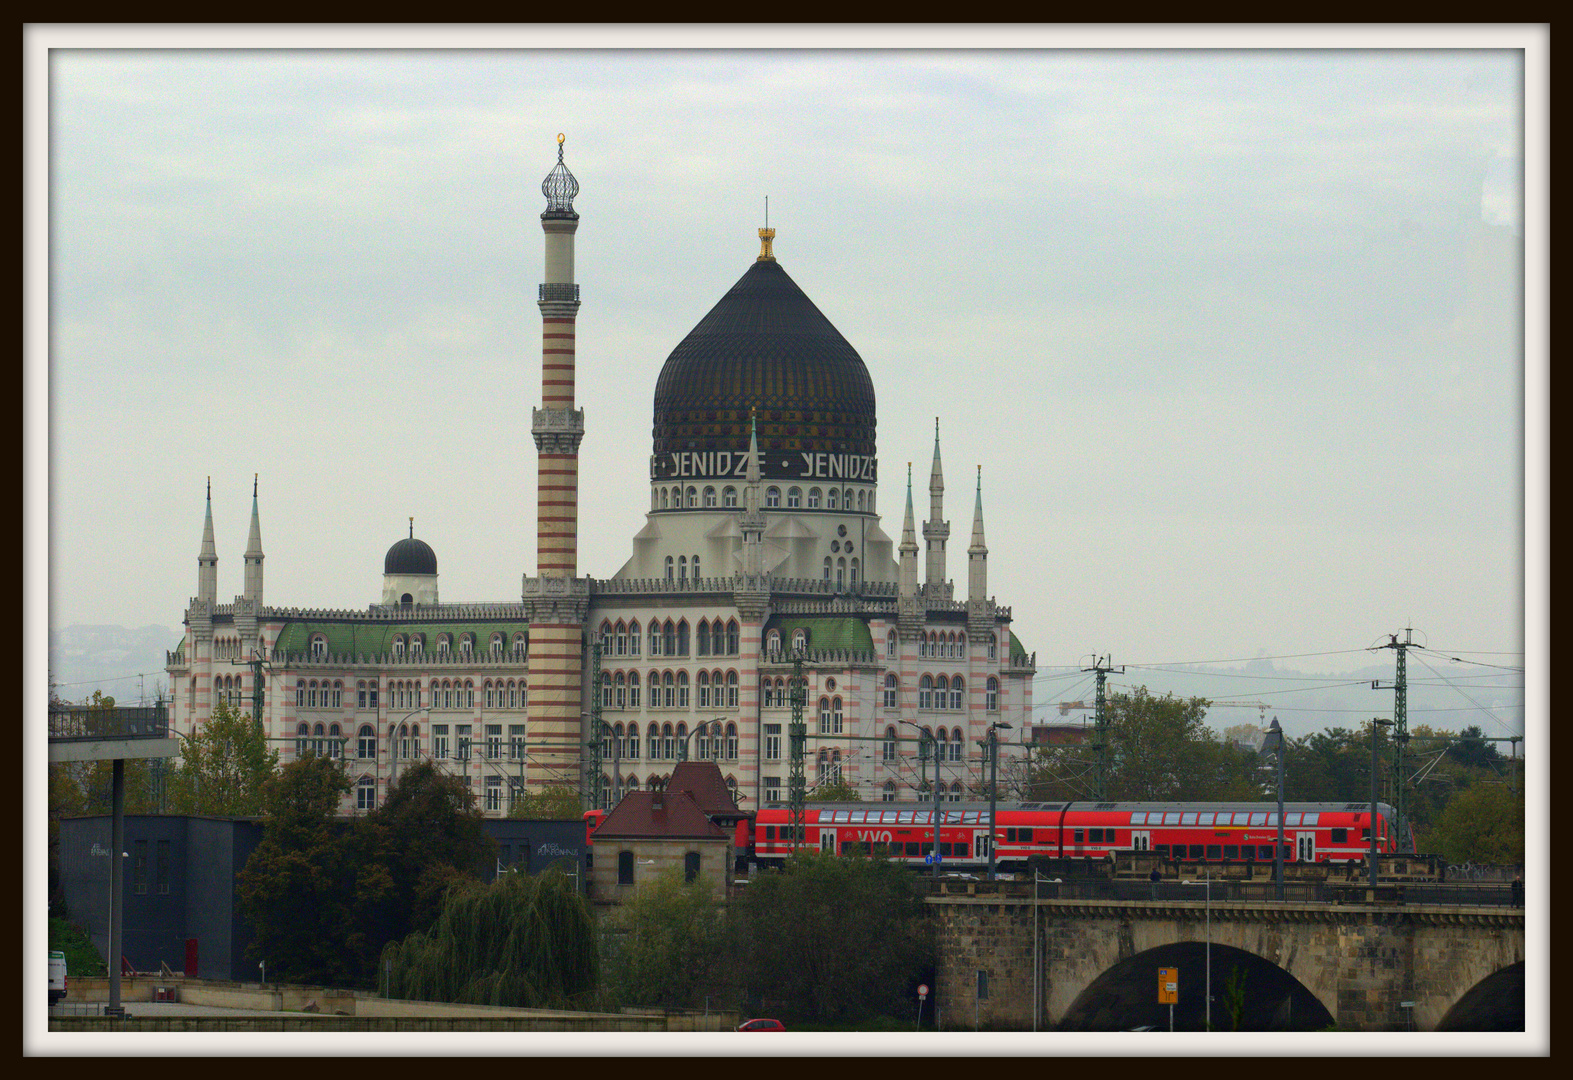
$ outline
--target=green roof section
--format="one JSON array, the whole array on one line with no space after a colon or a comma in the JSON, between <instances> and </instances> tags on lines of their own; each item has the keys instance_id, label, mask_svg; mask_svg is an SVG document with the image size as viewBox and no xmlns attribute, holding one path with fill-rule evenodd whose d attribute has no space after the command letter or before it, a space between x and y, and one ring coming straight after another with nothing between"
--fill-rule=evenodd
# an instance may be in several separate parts
<instances>
[{"instance_id":1,"label":"green roof section","mask_svg":"<svg viewBox=\"0 0 1573 1080\"><path fill-rule=\"evenodd\" d=\"M1027 655L1027 651L1022 644L1014 631L1010 631L1010 656L1014 657L1019 655L1023 656Z\"/></svg>"},{"instance_id":2,"label":"green roof section","mask_svg":"<svg viewBox=\"0 0 1573 1080\"><path fill-rule=\"evenodd\" d=\"M455 651L462 633L474 634L476 653L484 654L494 633L503 633L505 643L511 643L516 633L523 632L528 635L529 625L527 621L443 623L421 622L356 622L303 620L286 623L274 641L274 650L286 653L304 653L309 651L311 638L320 633L326 638L328 654L336 656L378 656L391 654L394 635L424 634L424 649L433 656L439 634L450 634Z\"/></svg>"},{"instance_id":3,"label":"green roof section","mask_svg":"<svg viewBox=\"0 0 1573 1080\"><path fill-rule=\"evenodd\" d=\"M860 618L844 616L775 616L767 621L764 631L781 630L784 648L791 641L794 631L800 628L806 630L809 649L840 649L872 652L874 646L868 624Z\"/></svg>"}]
</instances>

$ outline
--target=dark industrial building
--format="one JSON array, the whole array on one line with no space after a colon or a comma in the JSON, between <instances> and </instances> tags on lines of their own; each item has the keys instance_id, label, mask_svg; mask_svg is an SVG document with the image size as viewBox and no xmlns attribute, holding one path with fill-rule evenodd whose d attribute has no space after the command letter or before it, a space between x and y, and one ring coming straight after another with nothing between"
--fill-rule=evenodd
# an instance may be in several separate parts
<instances>
[{"instance_id":1,"label":"dark industrial building","mask_svg":"<svg viewBox=\"0 0 1573 1080\"><path fill-rule=\"evenodd\" d=\"M216 980L252 981L258 977L256 961L244 955L253 935L237 909L236 878L264 835L261 819L126 815L122 864L123 882L123 957L135 971L159 971L161 963L174 971ZM96 816L62 820L60 836L61 883L71 921L85 928L101 953L106 953L110 879L110 817ZM582 822L487 819L482 826L498 845L496 863L475 869L484 880L493 880L499 870L513 869L533 874L556 864L573 874L582 892L585 879L585 832Z\"/></svg>"}]
</instances>

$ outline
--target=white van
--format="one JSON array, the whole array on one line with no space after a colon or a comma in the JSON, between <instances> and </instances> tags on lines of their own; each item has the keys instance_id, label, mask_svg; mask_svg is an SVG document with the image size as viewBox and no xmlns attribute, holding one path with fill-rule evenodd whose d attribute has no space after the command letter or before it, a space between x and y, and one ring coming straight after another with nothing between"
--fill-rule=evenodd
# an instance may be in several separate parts
<instances>
[{"instance_id":1,"label":"white van","mask_svg":"<svg viewBox=\"0 0 1573 1080\"><path fill-rule=\"evenodd\" d=\"M64 952L52 951L49 955L49 1004L53 1006L66 995L68 982L66 958Z\"/></svg>"}]
</instances>

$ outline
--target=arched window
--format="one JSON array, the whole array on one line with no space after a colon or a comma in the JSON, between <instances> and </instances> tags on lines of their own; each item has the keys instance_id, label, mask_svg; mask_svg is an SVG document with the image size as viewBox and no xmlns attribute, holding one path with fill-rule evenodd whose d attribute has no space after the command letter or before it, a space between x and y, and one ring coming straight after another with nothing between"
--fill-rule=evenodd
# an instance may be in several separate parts
<instances>
[{"instance_id":1,"label":"arched window","mask_svg":"<svg viewBox=\"0 0 1573 1080\"><path fill-rule=\"evenodd\" d=\"M311 637L310 644L311 653L313 659L318 660L324 659L327 655L327 642L325 636L318 634Z\"/></svg>"},{"instance_id":2,"label":"arched window","mask_svg":"<svg viewBox=\"0 0 1573 1080\"><path fill-rule=\"evenodd\" d=\"M629 672L629 707L636 709L640 707L640 690L639 677L637 671Z\"/></svg>"},{"instance_id":3,"label":"arched window","mask_svg":"<svg viewBox=\"0 0 1573 1080\"><path fill-rule=\"evenodd\" d=\"M491 635L489 649L493 659L500 659L504 651L504 637L502 633L498 632Z\"/></svg>"},{"instance_id":4,"label":"arched window","mask_svg":"<svg viewBox=\"0 0 1573 1080\"><path fill-rule=\"evenodd\" d=\"M825 556L823 560L822 569L822 580L828 582L832 579L833 566L831 557Z\"/></svg>"},{"instance_id":5,"label":"arched window","mask_svg":"<svg viewBox=\"0 0 1573 1080\"><path fill-rule=\"evenodd\" d=\"M944 761L949 757L948 749L949 745L949 740L947 732L944 728L940 728L936 735L936 756L937 760Z\"/></svg>"},{"instance_id":6,"label":"arched window","mask_svg":"<svg viewBox=\"0 0 1573 1080\"><path fill-rule=\"evenodd\" d=\"M710 623L706 620L702 619L698 625L696 633L696 646L695 655L700 656L708 656L711 650L710 629Z\"/></svg>"},{"instance_id":7,"label":"arched window","mask_svg":"<svg viewBox=\"0 0 1573 1080\"><path fill-rule=\"evenodd\" d=\"M726 641L726 655L735 656L740 655L740 626L735 620L729 620L726 629L727 634Z\"/></svg>"},{"instance_id":8,"label":"arched window","mask_svg":"<svg viewBox=\"0 0 1573 1080\"><path fill-rule=\"evenodd\" d=\"M677 626L676 655L681 656L689 656L689 625L685 619L679 621Z\"/></svg>"},{"instance_id":9,"label":"arched window","mask_svg":"<svg viewBox=\"0 0 1573 1080\"><path fill-rule=\"evenodd\" d=\"M627 651L627 626L620 620L615 627L615 655L620 656L626 655Z\"/></svg>"},{"instance_id":10,"label":"arched window","mask_svg":"<svg viewBox=\"0 0 1573 1080\"><path fill-rule=\"evenodd\" d=\"M955 728L952 729L951 752L951 760L959 762L963 759L964 741L961 729Z\"/></svg>"},{"instance_id":11,"label":"arched window","mask_svg":"<svg viewBox=\"0 0 1573 1080\"><path fill-rule=\"evenodd\" d=\"M800 628L793 630L792 641L792 646L794 653L801 653L806 651L808 637L805 629Z\"/></svg>"},{"instance_id":12,"label":"arched window","mask_svg":"<svg viewBox=\"0 0 1573 1080\"><path fill-rule=\"evenodd\" d=\"M613 686L613 679L611 673L607 672L603 672L601 676L602 698L602 708L612 708L614 703Z\"/></svg>"},{"instance_id":13,"label":"arched window","mask_svg":"<svg viewBox=\"0 0 1573 1080\"><path fill-rule=\"evenodd\" d=\"M662 758L668 760L674 759L676 755L672 724L668 723L662 726Z\"/></svg>"},{"instance_id":14,"label":"arched window","mask_svg":"<svg viewBox=\"0 0 1573 1080\"><path fill-rule=\"evenodd\" d=\"M300 723L297 727L296 750L296 756L303 756L310 751L311 745L308 738L309 734L309 726L305 723Z\"/></svg>"},{"instance_id":15,"label":"arched window","mask_svg":"<svg viewBox=\"0 0 1573 1080\"><path fill-rule=\"evenodd\" d=\"M667 489L663 488L660 491L660 508L663 510L669 509L669 493Z\"/></svg>"},{"instance_id":16,"label":"arched window","mask_svg":"<svg viewBox=\"0 0 1573 1080\"><path fill-rule=\"evenodd\" d=\"M687 581L688 560L686 556L678 556L678 581Z\"/></svg>"},{"instance_id":17,"label":"arched window","mask_svg":"<svg viewBox=\"0 0 1573 1080\"><path fill-rule=\"evenodd\" d=\"M612 628L609 622L603 621L600 628L600 648L603 657L611 655L613 650L613 633Z\"/></svg>"},{"instance_id":18,"label":"arched window","mask_svg":"<svg viewBox=\"0 0 1573 1080\"><path fill-rule=\"evenodd\" d=\"M304 680L298 680L296 687L296 704L297 708L301 708L305 707L306 697L306 686Z\"/></svg>"},{"instance_id":19,"label":"arched window","mask_svg":"<svg viewBox=\"0 0 1573 1080\"><path fill-rule=\"evenodd\" d=\"M882 703L885 708L897 708L899 683L897 676L893 673L888 673L885 677Z\"/></svg>"},{"instance_id":20,"label":"arched window","mask_svg":"<svg viewBox=\"0 0 1573 1080\"><path fill-rule=\"evenodd\" d=\"M640 652L641 638L641 630L638 621L634 621L629 624L629 655L634 656L638 656Z\"/></svg>"},{"instance_id":21,"label":"arched window","mask_svg":"<svg viewBox=\"0 0 1573 1080\"><path fill-rule=\"evenodd\" d=\"M356 784L356 810L367 811L374 809L375 805L376 784L374 778L364 775Z\"/></svg>"},{"instance_id":22,"label":"arched window","mask_svg":"<svg viewBox=\"0 0 1573 1080\"><path fill-rule=\"evenodd\" d=\"M513 652L516 659L521 660L526 658L528 651L527 639L524 633L519 633L514 636L513 643Z\"/></svg>"},{"instance_id":23,"label":"arched window","mask_svg":"<svg viewBox=\"0 0 1573 1080\"><path fill-rule=\"evenodd\" d=\"M838 490L832 487L827 490L826 497L826 509L830 510L834 510L838 509Z\"/></svg>"},{"instance_id":24,"label":"arched window","mask_svg":"<svg viewBox=\"0 0 1573 1080\"><path fill-rule=\"evenodd\" d=\"M934 682L931 676L926 674L921 677L919 684L919 698L918 705L920 709L933 709L933 694Z\"/></svg>"},{"instance_id":25,"label":"arched window","mask_svg":"<svg viewBox=\"0 0 1573 1080\"><path fill-rule=\"evenodd\" d=\"M818 702L818 734L830 734L830 702L828 697L821 697Z\"/></svg>"},{"instance_id":26,"label":"arched window","mask_svg":"<svg viewBox=\"0 0 1573 1080\"><path fill-rule=\"evenodd\" d=\"M881 746L881 757L883 762L893 762L897 760L897 733L894 726L887 726Z\"/></svg>"},{"instance_id":27,"label":"arched window","mask_svg":"<svg viewBox=\"0 0 1573 1080\"><path fill-rule=\"evenodd\" d=\"M655 760L660 760L660 726L653 722L648 725L646 733L647 739L648 759Z\"/></svg>"},{"instance_id":28,"label":"arched window","mask_svg":"<svg viewBox=\"0 0 1573 1080\"><path fill-rule=\"evenodd\" d=\"M849 584L851 588L855 590L859 583L859 560L856 558L851 558L849 566Z\"/></svg>"},{"instance_id":29,"label":"arched window","mask_svg":"<svg viewBox=\"0 0 1573 1080\"><path fill-rule=\"evenodd\" d=\"M689 508L696 508L698 505L698 495L696 487L690 485L686 490L685 506Z\"/></svg>"},{"instance_id":30,"label":"arched window","mask_svg":"<svg viewBox=\"0 0 1573 1080\"><path fill-rule=\"evenodd\" d=\"M881 798L883 802L894 802L896 799L896 787L893 781L886 781L882 788Z\"/></svg>"},{"instance_id":31,"label":"arched window","mask_svg":"<svg viewBox=\"0 0 1573 1080\"><path fill-rule=\"evenodd\" d=\"M738 506L738 500L736 487L728 486L723 489L722 498L722 505L726 508L734 508Z\"/></svg>"},{"instance_id":32,"label":"arched window","mask_svg":"<svg viewBox=\"0 0 1573 1080\"><path fill-rule=\"evenodd\" d=\"M652 657L661 655L661 627L659 621L653 620L649 626L649 640L647 654Z\"/></svg>"},{"instance_id":33,"label":"arched window","mask_svg":"<svg viewBox=\"0 0 1573 1080\"><path fill-rule=\"evenodd\" d=\"M714 508L717 504L717 494L716 489L712 486L705 486L703 493L703 505L707 508Z\"/></svg>"},{"instance_id":34,"label":"arched window","mask_svg":"<svg viewBox=\"0 0 1573 1080\"><path fill-rule=\"evenodd\" d=\"M809 490L808 494L807 509L818 509L821 504L821 491L817 486Z\"/></svg>"},{"instance_id":35,"label":"arched window","mask_svg":"<svg viewBox=\"0 0 1573 1080\"><path fill-rule=\"evenodd\" d=\"M358 731L357 758L362 760L375 759L376 755L376 731L369 725L362 725Z\"/></svg>"},{"instance_id":36,"label":"arched window","mask_svg":"<svg viewBox=\"0 0 1573 1080\"><path fill-rule=\"evenodd\" d=\"M700 558L698 554L694 554L691 558L692 579L696 582L700 579Z\"/></svg>"},{"instance_id":37,"label":"arched window","mask_svg":"<svg viewBox=\"0 0 1573 1080\"><path fill-rule=\"evenodd\" d=\"M618 671L615 677L615 708L622 709L626 707L627 698L626 677L624 672Z\"/></svg>"},{"instance_id":38,"label":"arched window","mask_svg":"<svg viewBox=\"0 0 1573 1080\"><path fill-rule=\"evenodd\" d=\"M329 726L329 739L327 745L327 754L334 759L342 758L342 735L340 725L335 723Z\"/></svg>"},{"instance_id":39,"label":"arched window","mask_svg":"<svg viewBox=\"0 0 1573 1080\"><path fill-rule=\"evenodd\" d=\"M738 731L736 723L727 723L726 728L726 756L728 760L737 760L739 755L738 746Z\"/></svg>"},{"instance_id":40,"label":"arched window","mask_svg":"<svg viewBox=\"0 0 1573 1080\"><path fill-rule=\"evenodd\" d=\"M676 707L685 709L689 707L689 674L685 671L679 671L677 675L676 683L677 695Z\"/></svg>"},{"instance_id":41,"label":"arched window","mask_svg":"<svg viewBox=\"0 0 1573 1080\"><path fill-rule=\"evenodd\" d=\"M958 675L953 677L951 684L950 697L950 710L959 711L963 709L964 697L964 683L962 677Z\"/></svg>"},{"instance_id":42,"label":"arched window","mask_svg":"<svg viewBox=\"0 0 1573 1080\"><path fill-rule=\"evenodd\" d=\"M665 557L664 565L665 571L665 579L668 581L674 581L674 561L673 557L669 555Z\"/></svg>"},{"instance_id":43,"label":"arched window","mask_svg":"<svg viewBox=\"0 0 1573 1080\"><path fill-rule=\"evenodd\" d=\"M801 501L801 489L795 486L788 489L787 496L787 508L799 508Z\"/></svg>"},{"instance_id":44,"label":"arched window","mask_svg":"<svg viewBox=\"0 0 1573 1080\"><path fill-rule=\"evenodd\" d=\"M766 636L766 650L767 654L778 654L781 650L781 635L779 630L771 629Z\"/></svg>"},{"instance_id":45,"label":"arched window","mask_svg":"<svg viewBox=\"0 0 1573 1080\"><path fill-rule=\"evenodd\" d=\"M989 677L986 684L985 707L987 711L997 711L999 707L999 680L994 677Z\"/></svg>"},{"instance_id":46,"label":"arched window","mask_svg":"<svg viewBox=\"0 0 1573 1080\"><path fill-rule=\"evenodd\" d=\"M847 568L846 559L843 557L837 559L836 566L836 587L838 591L844 590L846 586L846 570Z\"/></svg>"},{"instance_id":47,"label":"arched window","mask_svg":"<svg viewBox=\"0 0 1573 1080\"><path fill-rule=\"evenodd\" d=\"M773 707L774 703L773 690L773 680L768 677L761 679L761 703L762 707L767 708Z\"/></svg>"},{"instance_id":48,"label":"arched window","mask_svg":"<svg viewBox=\"0 0 1573 1080\"><path fill-rule=\"evenodd\" d=\"M820 749L816 759L815 784L821 784L826 780L826 776L829 756L828 750Z\"/></svg>"},{"instance_id":49,"label":"arched window","mask_svg":"<svg viewBox=\"0 0 1573 1080\"><path fill-rule=\"evenodd\" d=\"M675 685L673 672L667 670L662 676L663 702L665 708L674 708L676 703L675 694Z\"/></svg>"},{"instance_id":50,"label":"arched window","mask_svg":"<svg viewBox=\"0 0 1573 1080\"><path fill-rule=\"evenodd\" d=\"M739 706L739 679L737 671L729 671L726 676L727 688L727 696L726 707L734 709Z\"/></svg>"},{"instance_id":51,"label":"arched window","mask_svg":"<svg viewBox=\"0 0 1573 1080\"><path fill-rule=\"evenodd\" d=\"M632 760L638 760L640 756L640 748L639 729L637 724L629 724L627 730L627 740L624 750L624 756ZM637 788L637 782L630 778L631 785Z\"/></svg>"},{"instance_id":52,"label":"arched window","mask_svg":"<svg viewBox=\"0 0 1573 1080\"><path fill-rule=\"evenodd\" d=\"M890 630L887 635L887 658L898 658L898 633L894 630Z\"/></svg>"},{"instance_id":53,"label":"arched window","mask_svg":"<svg viewBox=\"0 0 1573 1080\"><path fill-rule=\"evenodd\" d=\"M765 506L769 508L776 508L780 506L781 498L780 489L773 486L768 488L765 493Z\"/></svg>"},{"instance_id":54,"label":"arched window","mask_svg":"<svg viewBox=\"0 0 1573 1080\"><path fill-rule=\"evenodd\" d=\"M696 698L698 708L703 709L710 708L710 676L709 672L701 670L696 677Z\"/></svg>"}]
</instances>

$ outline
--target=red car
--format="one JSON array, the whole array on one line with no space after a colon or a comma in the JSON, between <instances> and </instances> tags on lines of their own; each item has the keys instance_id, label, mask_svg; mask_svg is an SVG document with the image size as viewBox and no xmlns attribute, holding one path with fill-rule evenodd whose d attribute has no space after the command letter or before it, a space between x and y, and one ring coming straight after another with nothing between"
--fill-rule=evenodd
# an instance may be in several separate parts
<instances>
[{"instance_id":1,"label":"red car","mask_svg":"<svg viewBox=\"0 0 1573 1080\"><path fill-rule=\"evenodd\" d=\"M741 1023L736 1030L742 1032L753 1032L757 1031L772 1032L784 1032L786 1029L780 1021L772 1019L751 1019Z\"/></svg>"}]
</instances>

